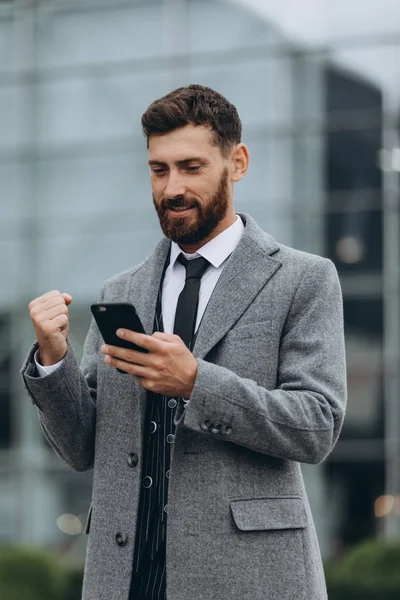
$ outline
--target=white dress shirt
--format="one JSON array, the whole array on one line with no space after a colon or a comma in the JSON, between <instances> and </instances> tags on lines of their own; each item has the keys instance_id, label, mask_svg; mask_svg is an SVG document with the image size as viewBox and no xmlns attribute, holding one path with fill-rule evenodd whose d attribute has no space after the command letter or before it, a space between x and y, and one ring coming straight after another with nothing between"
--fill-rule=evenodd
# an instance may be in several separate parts
<instances>
[{"instance_id":1,"label":"white dress shirt","mask_svg":"<svg viewBox=\"0 0 400 600\"><path fill-rule=\"evenodd\" d=\"M240 217L236 214L236 221L229 227L205 244L196 253L190 254L183 251L177 243L171 241L171 248L170 261L165 273L162 291L162 315L165 333L173 333L176 308L179 296L185 284L186 268L176 259L181 252L189 261L201 256L205 258L211 263L202 277L199 293L199 299L195 330L197 330L209 300L228 258L236 247L243 233L244 225ZM62 364L63 360L51 366L43 366L38 363L38 350L34 356L38 374L42 377L48 375L54 371Z\"/></svg>"}]
</instances>

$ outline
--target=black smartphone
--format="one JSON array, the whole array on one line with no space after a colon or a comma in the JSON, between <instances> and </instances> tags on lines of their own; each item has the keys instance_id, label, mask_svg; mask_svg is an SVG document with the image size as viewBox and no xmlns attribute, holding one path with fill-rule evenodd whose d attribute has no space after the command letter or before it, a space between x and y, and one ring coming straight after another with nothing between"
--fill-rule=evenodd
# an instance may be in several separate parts
<instances>
[{"instance_id":1,"label":"black smartphone","mask_svg":"<svg viewBox=\"0 0 400 600\"><path fill-rule=\"evenodd\" d=\"M136 310L132 304L126 303L106 303L102 304L92 304L90 308L94 318L98 326L105 343L107 344L135 350L143 352L148 352L148 350L142 347L118 337L115 332L120 328L123 328L141 333L145 333L144 329ZM120 369L116 369L121 373L126 373Z\"/></svg>"}]
</instances>

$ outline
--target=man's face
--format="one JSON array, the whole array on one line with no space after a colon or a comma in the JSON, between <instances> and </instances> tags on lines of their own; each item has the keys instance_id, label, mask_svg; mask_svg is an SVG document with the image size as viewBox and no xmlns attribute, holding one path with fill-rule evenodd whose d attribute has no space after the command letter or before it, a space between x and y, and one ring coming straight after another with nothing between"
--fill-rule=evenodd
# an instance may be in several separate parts
<instances>
[{"instance_id":1,"label":"man's face","mask_svg":"<svg viewBox=\"0 0 400 600\"><path fill-rule=\"evenodd\" d=\"M154 205L156 209L164 235L181 245L196 245L213 237L212 233L225 218L232 202L232 193L229 183L229 170L219 148L212 144L212 133L206 127L188 125L161 136L151 136L149 142L149 162ZM177 212L180 207L188 209L183 212Z\"/></svg>"}]
</instances>

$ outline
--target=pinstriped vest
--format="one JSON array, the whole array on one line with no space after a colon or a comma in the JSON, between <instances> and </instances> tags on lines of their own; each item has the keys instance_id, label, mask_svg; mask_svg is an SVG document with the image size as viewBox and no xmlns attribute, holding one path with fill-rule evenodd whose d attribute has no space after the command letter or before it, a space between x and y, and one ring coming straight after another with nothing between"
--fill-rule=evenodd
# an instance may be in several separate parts
<instances>
[{"instance_id":1,"label":"pinstriped vest","mask_svg":"<svg viewBox=\"0 0 400 600\"><path fill-rule=\"evenodd\" d=\"M147 593L141 592L140 599L161 600L165 599L165 556L168 502L168 488L171 454L175 432L174 417L179 399L147 391L146 400L146 412L144 424L143 450L142 455L143 464L133 568L133 577L136 583L135 587L140 585L140 581L147 579L151 580L163 573L163 579L157 587L161 592L151 592L151 584ZM161 298L164 275L171 259L169 251L161 279L157 300L153 331L164 331L162 315L162 305ZM191 342L190 349L192 349L196 338L197 331ZM137 598L133 593L130 598Z\"/></svg>"}]
</instances>

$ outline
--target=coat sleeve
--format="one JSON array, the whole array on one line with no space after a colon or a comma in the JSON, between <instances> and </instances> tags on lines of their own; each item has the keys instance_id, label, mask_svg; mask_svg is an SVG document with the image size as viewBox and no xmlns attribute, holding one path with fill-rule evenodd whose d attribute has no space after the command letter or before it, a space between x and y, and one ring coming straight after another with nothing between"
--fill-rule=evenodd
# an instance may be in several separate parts
<instances>
[{"instance_id":1,"label":"coat sleeve","mask_svg":"<svg viewBox=\"0 0 400 600\"><path fill-rule=\"evenodd\" d=\"M54 450L69 467L77 471L86 471L93 468L95 439L96 416L97 368L100 347L102 342L96 323L93 318L85 341L82 362L80 368L69 340L67 353L59 368L45 377L38 377L33 357L38 347L37 342L33 345L21 370L25 386L32 401L36 407L43 432L46 438ZM104 297L101 292L99 302Z\"/></svg>"},{"instance_id":2,"label":"coat sleeve","mask_svg":"<svg viewBox=\"0 0 400 600\"><path fill-rule=\"evenodd\" d=\"M347 397L342 295L336 269L330 260L318 259L306 269L294 296L286 319L280 342L279 361L276 389L265 389L252 380L241 377L224 367L198 358L198 371L190 399L179 420L183 426L202 434L232 442L262 453L285 459L307 463L318 463L324 460L332 450L338 438L343 422Z\"/></svg>"}]
</instances>

